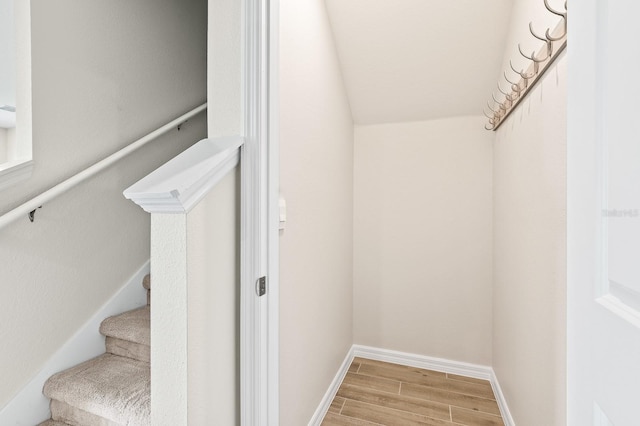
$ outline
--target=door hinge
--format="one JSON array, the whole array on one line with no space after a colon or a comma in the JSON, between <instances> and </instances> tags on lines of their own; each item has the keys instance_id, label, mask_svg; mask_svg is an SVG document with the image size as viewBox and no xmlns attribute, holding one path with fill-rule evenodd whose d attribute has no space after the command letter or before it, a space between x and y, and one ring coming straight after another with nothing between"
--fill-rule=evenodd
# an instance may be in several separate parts
<instances>
[{"instance_id":1,"label":"door hinge","mask_svg":"<svg viewBox=\"0 0 640 426\"><path fill-rule=\"evenodd\" d=\"M266 276L265 276L258 278L256 285L256 291L258 296L262 296L266 294Z\"/></svg>"}]
</instances>

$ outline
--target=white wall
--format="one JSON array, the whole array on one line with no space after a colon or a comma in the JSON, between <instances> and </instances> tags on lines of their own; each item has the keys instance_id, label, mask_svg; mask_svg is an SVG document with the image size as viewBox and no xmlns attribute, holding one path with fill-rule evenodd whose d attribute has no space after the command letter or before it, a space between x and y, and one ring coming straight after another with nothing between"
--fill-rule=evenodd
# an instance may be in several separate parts
<instances>
[{"instance_id":1,"label":"white wall","mask_svg":"<svg viewBox=\"0 0 640 426\"><path fill-rule=\"evenodd\" d=\"M169 0L129 2L63 0L56 2L33 0L32 5L34 152L35 168L31 179L1 193L0 212L4 212L113 152L119 148L205 101L206 83L206 2ZM201 116L158 140L153 146L142 150L39 210L34 223L21 220L0 231L0 324L0 340L5 344L0 356L0 365L4 366L0 392L0 408L36 373L45 360L149 259L149 215L121 195L122 190L205 135L205 117Z\"/></svg>"},{"instance_id":2,"label":"white wall","mask_svg":"<svg viewBox=\"0 0 640 426\"><path fill-rule=\"evenodd\" d=\"M208 51L207 62L208 66L207 77L208 119L208 136L228 136L241 134L242 129L241 92L241 8L242 2L237 0L208 0Z\"/></svg>"},{"instance_id":3,"label":"white wall","mask_svg":"<svg viewBox=\"0 0 640 426\"><path fill-rule=\"evenodd\" d=\"M239 195L237 189L239 185L239 169L225 177L188 215L187 222L188 285L189 313L188 349L189 424L200 425L210 424L212 420L221 425L239 425L239 351L239 275L238 270L239 248Z\"/></svg>"},{"instance_id":4,"label":"white wall","mask_svg":"<svg viewBox=\"0 0 640 426\"><path fill-rule=\"evenodd\" d=\"M494 320L493 365L515 421L520 426L562 426L566 424L565 414L566 290L566 58L562 57L545 76L541 84L532 91L527 98L497 132L494 148Z\"/></svg>"},{"instance_id":5,"label":"white wall","mask_svg":"<svg viewBox=\"0 0 640 426\"><path fill-rule=\"evenodd\" d=\"M491 365L491 316L492 148L493 134L484 130L482 117L457 117L430 121L362 126L355 127L354 288L354 333L355 343L485 365Z\"/></svg>"},{"instance_id":6,"label":"white wall","mask_svg":"<svg viewBox=\"0 0 640 426\"><path fill-rule=\"evenodd\" d=\"M238 167L220 182L189 214L187 222L187 247L189 279L188 382L189 389L188 412L189 424L209 424L214 418L217 425L239 425L240 406L239 369L239 349L240 327L239 298L240 284L239 266L240 232L239 224L240 212L240 171ZM241 119L241 70L240 66L241 2L234 0L208 0L207 90L208 104L207 135L211 137L242 134Z\"/></svg>"},{"instance_id":7,"label":"white wall","mask_svg":"<svg viewBox=\"0 0 640 426\"><path fill-rule=\"evenodd\" d=\"M494 150L494 318L493 365L516 423L523 426L541 424L559 426L565 424L566 270L566 201L566 61L562 57L540 84L518 108L497 132ZM539 34L549 27L553 28L560 18L547 12L542 2L531 0L517 0L514 4L503 65L506 70L510 58L518 69L526 64L518 52L516 44L521 43L524 51L531 51L542 44L529 35L528 24L531 20ZM555 9L562 9L564 1L555 0L549 2Z\"/></svg>"},{"instance_id":8,"label":"white wall","mask_svg":"<svg viewBox=\"0 0 640 426\"><path fill-rule=\"evenodd\" d=\"M281 276L280 283L280 425L295 426L307 424L352 344L352 257L353 131L350 111L343 84L323 0L281 0L280 5L280 131L281 191L287 202L287 222L280 241Z\"/></svg>"}]
</instances>

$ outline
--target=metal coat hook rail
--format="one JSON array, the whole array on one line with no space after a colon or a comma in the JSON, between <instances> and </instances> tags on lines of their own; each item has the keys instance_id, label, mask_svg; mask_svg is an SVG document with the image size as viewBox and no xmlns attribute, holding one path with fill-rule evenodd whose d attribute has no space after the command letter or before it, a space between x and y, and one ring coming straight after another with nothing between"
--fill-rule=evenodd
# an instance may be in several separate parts
<instances>
[{"instance_id":1,"label":"metal coat hook rail","mask_svg":"<svg viewBox=\"0 0 640 426\"><path fill-rule=\"evenodd\" d=\"M503 75L508 87L507 91L503 89L501 82L497 83L498 93L492 92L492 99L486 103L490 111L482 110L489 121L485 129L492 131L497 130L500 126L546 72L566 47L567 43L567 2L564 3L564 11L558 11L550 6L548 0L544 0L544 5L549 12L560 17L560 21L554 30L547 28L543 36L537 33L532 22L529 23L529 31L534 38L544 43L538 50L534 50L529 54L523 51L522 45L518 44L519 53L530 62L526 69L516 69L510 60L510 70L504 71ZM507 73L512 73L511 78Z\"/></svg>"}]
</instances>

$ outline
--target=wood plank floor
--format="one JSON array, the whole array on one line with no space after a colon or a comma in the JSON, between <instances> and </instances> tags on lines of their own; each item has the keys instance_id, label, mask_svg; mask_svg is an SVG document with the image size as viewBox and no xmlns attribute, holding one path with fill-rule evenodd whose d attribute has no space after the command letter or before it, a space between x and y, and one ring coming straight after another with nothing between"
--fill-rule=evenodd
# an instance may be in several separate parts
<instances>
[{"instance_id":1,"label":"wood plank floor","mask_svg":"<svg viewBox=\"0 0 640 426\"><path fill-rule=\"evenodd\" d=\"M488 381L360 358L355 358L324 419L322 426L371 425L406 426L419 425L442 426L504 426L490 383Z\"/></svg>"}]
</instances>

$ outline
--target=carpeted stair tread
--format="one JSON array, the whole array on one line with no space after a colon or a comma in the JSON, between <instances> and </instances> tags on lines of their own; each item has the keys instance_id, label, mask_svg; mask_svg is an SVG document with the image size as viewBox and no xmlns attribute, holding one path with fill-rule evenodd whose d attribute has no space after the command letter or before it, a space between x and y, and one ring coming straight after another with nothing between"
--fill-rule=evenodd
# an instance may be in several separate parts
<instances>
[{"instance_id":1,"label":"carpeted stair tread","mask_svg":"<svg viewBox=\"0 0 640 426\"><path fill-rule=\"evenodd\" d=\"M150 425L150 371L149 364L141 361L109 354L105 354L91 360L54 375L45 383L43 392L47 397L101 418L105 419L105 424L111 423L132 426L143 426Z\"/></svg>"},{"instance_id":2,"label":"carpeted stair tread","mask_svg":"<svg viewBox=\"0 0 640 426\"><path fill-rule=\"evenodd\" d=\"M150 310L149 305L141 308L130 311L114 316L108 318L103 321L100 326L100 333L107 336L148 346L150 346Z\"/></svg>"},{"instance_id":3,"label":"carpeted stair tread","mask_svg":"<svg viewBox=\"0 0 640 426\"><path fill-rule=\"evenodd\" d=\"M69 405L63 402L56 400L51 400L50 408L52 420L53 419L71 426L123 426L123 424L116 422L110 420L99 416Z\"/></svg>"},{"instance_id":4,"label":"carpeted stair tread","mask_svg":"<svg viewBox=\"0 0 640 426\"><path fill-rule=\"evenodd\" d=\"M106 337L105 344L107 353L131 358L149 363L150 361L150 346L127 341L111 337Z\"/></svg>"}]
</instances>

